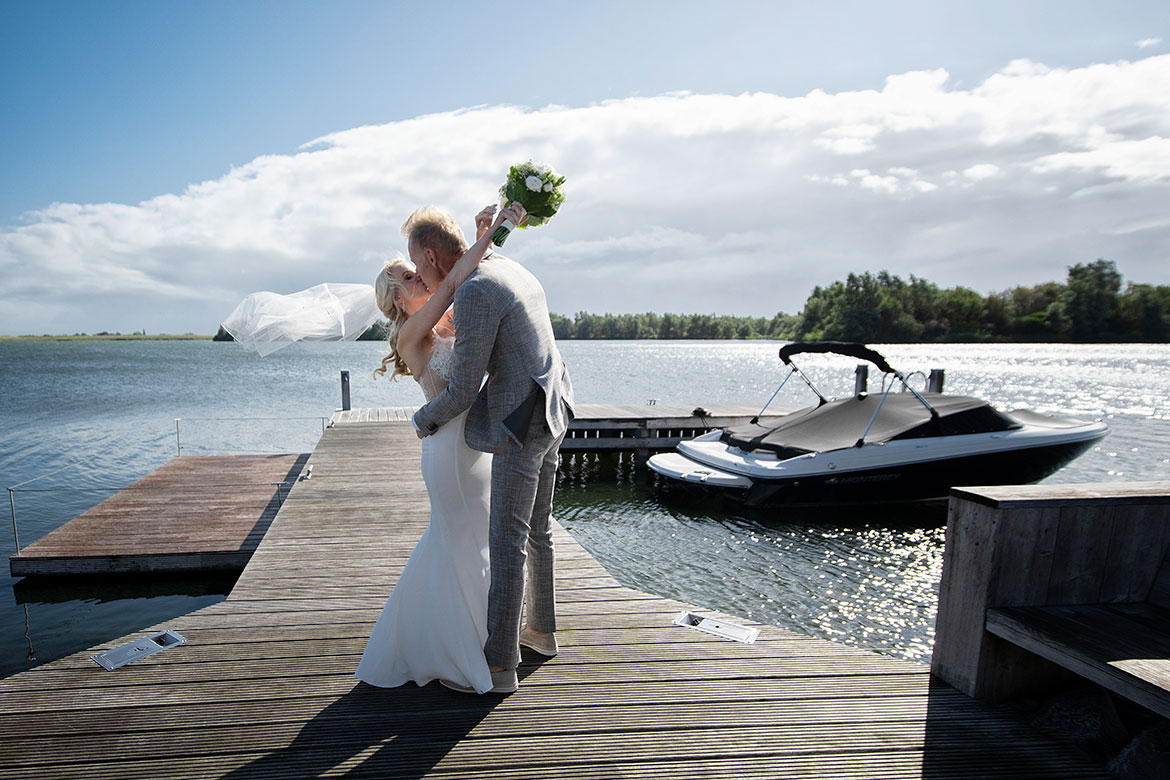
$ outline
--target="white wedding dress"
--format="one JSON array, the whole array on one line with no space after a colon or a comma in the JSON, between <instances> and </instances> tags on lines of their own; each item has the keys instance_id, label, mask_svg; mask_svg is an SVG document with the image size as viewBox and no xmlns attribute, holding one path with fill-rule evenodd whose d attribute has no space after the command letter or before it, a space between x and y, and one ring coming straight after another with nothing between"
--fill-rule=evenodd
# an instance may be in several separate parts
<instances>
[{"instance_id":1,"label":"white wedding dress","mask_svg":"<svg viewBox=\"0 0 1170 780\"><path fill-rule=\"evenodd\" d=\"M422 440L422 471L431 506L430 523L414 549L373 630L355 674L356 679L380 687L394 687L412 681L421 686L437 679L446 679L484 693L494 687L482 647L487 639L486 617L489 580L488 524L489 520L491 455L470 449L464 441L465 412ZM429 402L445 388L453 365L454 338L436 337L428 367L418 379Z\"/></svg>"}]
</instances>

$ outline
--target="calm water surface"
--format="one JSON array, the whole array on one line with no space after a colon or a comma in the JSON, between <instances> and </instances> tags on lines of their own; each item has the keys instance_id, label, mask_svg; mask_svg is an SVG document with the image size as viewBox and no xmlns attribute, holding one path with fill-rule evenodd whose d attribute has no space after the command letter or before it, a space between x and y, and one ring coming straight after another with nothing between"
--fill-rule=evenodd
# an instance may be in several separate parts
<instances>
[{"instance_id":1,"label":"calm water surface","mask_svg":"<svg viewBox=\"0 0 1170 780\"><path fill-rule=\"evenodd\" d=\"M418 405L422 395L413 383L369 379L382 354L378 343L351 344L321 352L294 348L262 360L233 345L207 341L85 342L0 342L0 479L5 487L40 478L14 493L21 541L24 545L176 456L176 417L184 455L312 451L323 421L340 404L339 371L350 370L353 406ZM928 509L778 510L750 513L684 499L627 459L577 456L567 464L558 496L557 515L574 536L627 585L695 604L924 662L929 661L946 515ZM1170 345L896 345L877 348L901 370L946 368L948 391L985 397L1004 409L1020 407L1106 419L1111 435L1048 482L1138 481L1170 478ZM224 599L232 583L219 577L41 583L4 577L0 601L0 672L3 676ZM580 403L762 404L784 377L775 342L563 342ZM800 365L828 395L851 391L853 358L807 355ZM791 382L776 402L807 404L811 394ZM15 549L8 532L0 542L5 557Z\"/></svg>"}]
</instances>

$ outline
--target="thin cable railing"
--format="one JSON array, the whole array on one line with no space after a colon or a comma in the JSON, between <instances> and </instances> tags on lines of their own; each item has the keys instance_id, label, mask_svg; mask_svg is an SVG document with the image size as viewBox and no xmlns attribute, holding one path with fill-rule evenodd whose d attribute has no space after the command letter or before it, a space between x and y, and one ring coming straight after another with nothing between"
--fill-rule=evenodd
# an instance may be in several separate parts
<instances>
[{"instance_id":1,"label":"thin cable railing","mask_svg":"<svg viewBox=\"0 0 1170 780\"><path fill-rule=\"evenodd\" d=\"M14 537L15 547L15 552L19 553L21 549L17 524L15 506L15 492L24 486L58 473L68 468L77 466L76 462L61 467L55 470L30 479L7 488L10 500L10 507ZM21 491L24 492L33 492L31 491Z\"/></svg>"},{"instance_id":2,"label":"thin cable railing","mask_svg":"<svg viewBox=\"0 0 1170 780\"><path fill-rule=\"evenodd\" d=\"M186 418L174 418L175 428L176 454L181 457L183 449L180 437L180 422L191 422L245 422L268 421L317 420L321 423L321 432L325 432L329 418L324 416L308 416L304 417L208 417Z\"/></svg>"}]
</instances>

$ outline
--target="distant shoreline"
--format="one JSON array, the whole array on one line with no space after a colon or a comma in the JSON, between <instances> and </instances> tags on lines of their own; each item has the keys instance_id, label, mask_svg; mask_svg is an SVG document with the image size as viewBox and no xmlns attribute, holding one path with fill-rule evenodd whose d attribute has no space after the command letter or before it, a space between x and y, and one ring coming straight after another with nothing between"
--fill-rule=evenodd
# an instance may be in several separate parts
<instances>
[{"instance_id":1,"label":"distant shoreline","mask_svg":"<svg viewBox=\"0 0 1170 780\"><path fill-rule=\"evenodd\" d=\"M166 340L210 340L214 337L209 334L152 334L148 335L140 334L100 334L50 335L46 334L38 336L29 335L15 336L0 336L0 341L4 342L13 341L143 341Z\"/></svg>"}]
</instances>

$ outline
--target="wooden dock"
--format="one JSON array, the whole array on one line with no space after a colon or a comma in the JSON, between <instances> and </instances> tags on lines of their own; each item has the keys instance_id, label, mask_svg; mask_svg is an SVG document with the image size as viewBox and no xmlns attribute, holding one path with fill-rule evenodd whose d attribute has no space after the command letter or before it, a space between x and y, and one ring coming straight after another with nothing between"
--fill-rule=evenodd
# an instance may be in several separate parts
<instances>
[{"instance_id":1,"label":"wooden dock","mask_svg":"<svg viewBox=\"0 0 1170 780\"><path fill-rule=\"evenodd\" d=\"M673 449L681 440L688 439L714 429L747 422L762 411L755 405L714 405L707 408L693 405L656 403L651 405L580 404L575 407L575 414L561 448L563 452L632 452L643 457L652 452ZM417 407L378 407L336 411L331 420L331 425L361 422L408 422ZM761 418L766 420L778 418L793 411L796 407L773 403Z\"/></svg>"},{"instance_id":2,"label":"wooden dock","mask_svg":"<svg viewBox=\"0 0 1170 780\"><path fill-rule=\"evenodd\" d=\"M11 576L30 576L243 569L309 455L238 455L230 456L180 456L9 557ZM652 452L673 448L680 440L749 419L760 410L744 406L720 406L711 411L688 405L609 405L581 404L562 448L566 452L629 452L644 459ZM416 407L384 407L336 411L329 426L374 422L408 422ZM769 419L791 411L779 406L764 416Z\"/></svg>"},{"instance_id":3,"label":"wooden dock","mask_svg":"<svg viewBox=\"0 0 1170 780\"><path fill-rule=\"evenodd\" d=\"M178 457L10 556L11 576L243 569L259 543L309 455L188 456Z\"/></svg>"},{"instance_id":4,"label":"wooden dock","mask_svg":"<svg viewBox=\"0 0 1170 780\"><path fill-rule=\"evenodd\" d=\"M352 675L372 626L428 517L428 501L418 470L419 444L409 427L398 423L338 424L325 432L311 457L312 479L296 483L227 601L0 681L0 776L7 778L311 778L654 778L1107 778L1106 772L1005 714L932 680L926 667L763 625L757 643L745 645L671 624L679 610L713 612L621 586L562 529L557 529L560 655L548 660L525 653L519 692L507 697L462 695L436 685L382 690L356 683ZM109 673L96 665L88 655L164 627L179 631L189 642Z\"/></svg>"}]
</instances>

